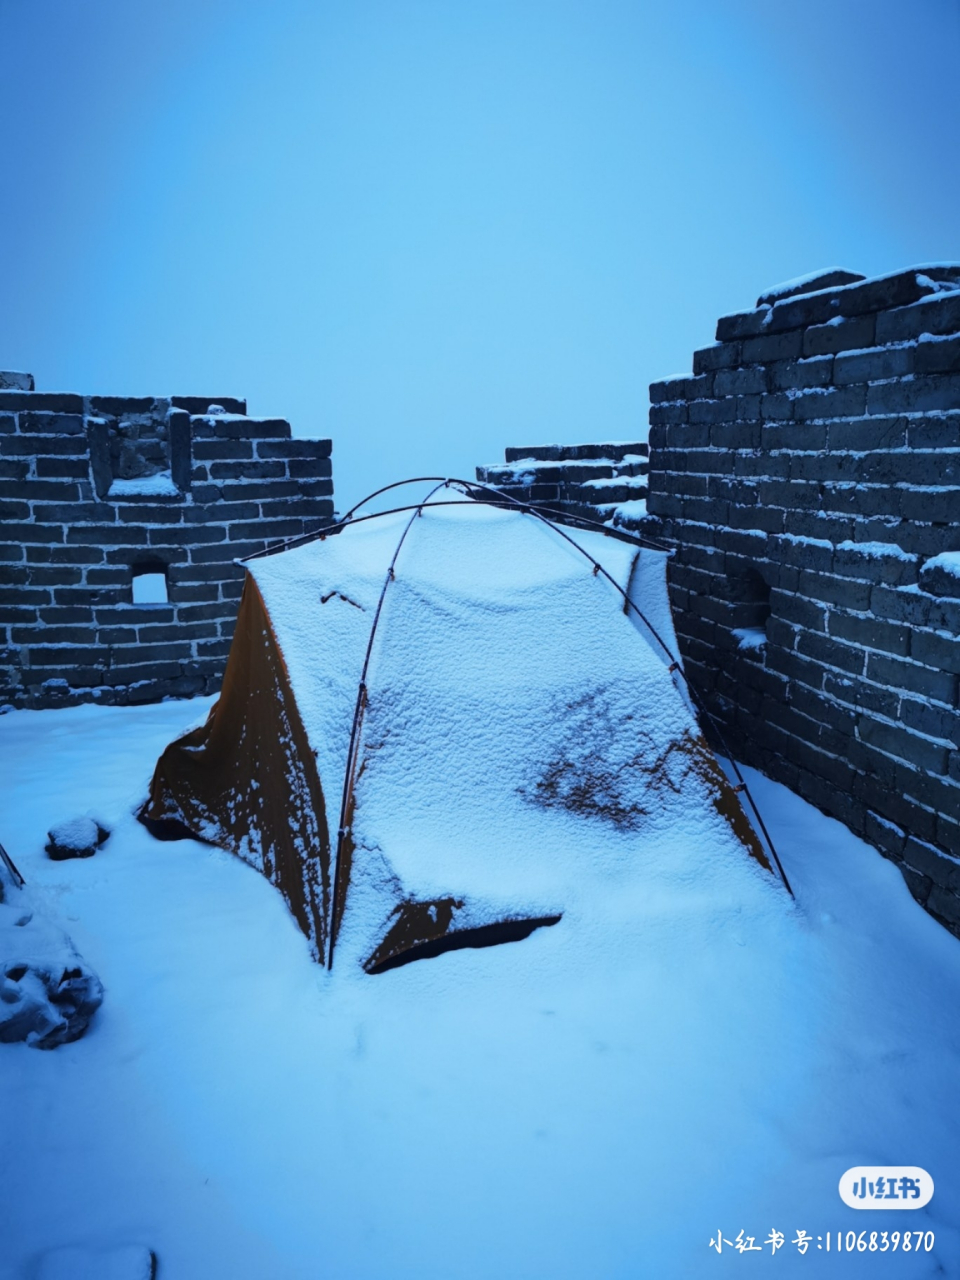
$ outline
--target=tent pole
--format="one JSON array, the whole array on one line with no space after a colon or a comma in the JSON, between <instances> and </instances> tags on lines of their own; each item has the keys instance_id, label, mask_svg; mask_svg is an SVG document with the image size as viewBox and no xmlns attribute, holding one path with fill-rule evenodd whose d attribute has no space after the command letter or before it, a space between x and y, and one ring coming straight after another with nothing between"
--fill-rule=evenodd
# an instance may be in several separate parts
<instances>
[{"instance_id":1,"label":"tent pole","mask_svg":"<svg viewBox=\"0 0 960 1280\"><path fill-rule=\"evenodd\" d=\"M336 935L342 914L342 906L338 906L345 898L347 885L340 886L343 865L345 861L344 850L351 831L350 815L354 790L363 716L368 702L367 676L375 637L388 586L395 580L395 567L400 551L413 524L433 494L451 482L443 478L414 509L402 532L387 570L372 623L359 683L357 698L351 731L341 802L334 869L327 960L327 970L332 969Z\"/></svg>"}]
</instances>

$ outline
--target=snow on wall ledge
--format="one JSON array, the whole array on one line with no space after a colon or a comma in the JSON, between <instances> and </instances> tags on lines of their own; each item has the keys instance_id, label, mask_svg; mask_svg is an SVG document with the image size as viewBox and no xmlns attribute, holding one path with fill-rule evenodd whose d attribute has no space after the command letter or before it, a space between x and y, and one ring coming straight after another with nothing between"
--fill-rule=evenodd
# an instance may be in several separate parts
<instances>
[{"instance_id":1,"label":"snow on wall ledge","mask_svg":"<svg viewBox=\"0 0 960 1280\"><path fill-rule=\"evenodd\" d=\"M507 467L478 469L478 476L522 499L573 510L574 485L579 514L601 505L600 518L667 539L677 547L670 568L671 596L684 663L737 754L836 817L897 862L915 898L960 936L960 639L960 266L941 263L868 280L849 272L821 273L762 294L756 309L719 319L716 344L693 353L693 373L651 386L647 516L622 501L607 507L601 489L586 488L579 468L606 464L612 482L618 458L641 452L641 445L507 450Z\"/></svg>"},{"instance_id":2,"label":"snow on wall ledge","mask_svg":"<svg viewBox=\"0 0 960 1280\"><path fill-rule=\"evenodd\" d=\"M645 442L611 443L570 446L553 445L505 449L505 463L476 468L477 479L520 501L532 503L554 512L596 520L633 531L641 527L646 515L648 448Z\"/></svg>"},{"instance_id":3,"label":"snow on wall ledge","mask_svg":"<svg viewBox=\"0 0 960 1280\"><path fill-rule=\"evenodd\" d=\"M36 392L30 374L0 372L0 708L62 706L79 702L132 703L214 692L219 686L233 630L243 574L235 559L332 522L331 441L293 439L286 420L248 418L244 400L191 397L112 397ZM133 585L140 575L151 575L150 603Z\"/></svg>"}]
</instances>

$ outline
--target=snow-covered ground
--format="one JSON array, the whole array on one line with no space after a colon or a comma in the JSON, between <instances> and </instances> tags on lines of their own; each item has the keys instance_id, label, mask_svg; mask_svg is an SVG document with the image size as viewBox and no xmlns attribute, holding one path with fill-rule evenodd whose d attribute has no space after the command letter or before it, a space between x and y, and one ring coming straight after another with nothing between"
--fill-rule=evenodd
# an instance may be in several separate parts
<instances>
[{"instance_id":1,"label":"snow-covered ground","mask_svg":"<svg viewBox=\"0 0 960 1280\"><path fill-rule=\"evenodd\" d=\"M84 1039L50 1051L0 1044L0 1277L31 1277L44 1249L144 1245L157 1250L161 1280L396 1280L673 1279L742 1275L960 1276L960 945L913 903L895 868L837 824L763 777L749 777L797 894L797 909L754 920L720 908L687 876L646 904L581 933L562 924L512 945L446 954L375 977L328 975L317 966L278 893L248 865L207 845L155 842L131 816L162 746L206 713L209 701L10 714L0 719L0 839L105 983L105 1000ZM937 1182L932 1204L917 1212L858 1212L841 1204L837 1179L852 1165L921 1165ZM935 1231L934 1252L825 1254L816 1237L839 1231ZM52 862L43 851L49 826L88 812L115 830L90 860ZM753 1236L762 1253L708 1247L719 1231L727 1241ZM787 1238L775 1256L764 1242L775 1229ZM814 1239L804 1255L792 1242L801 1229Z\"/></svg>"}]
</instances>

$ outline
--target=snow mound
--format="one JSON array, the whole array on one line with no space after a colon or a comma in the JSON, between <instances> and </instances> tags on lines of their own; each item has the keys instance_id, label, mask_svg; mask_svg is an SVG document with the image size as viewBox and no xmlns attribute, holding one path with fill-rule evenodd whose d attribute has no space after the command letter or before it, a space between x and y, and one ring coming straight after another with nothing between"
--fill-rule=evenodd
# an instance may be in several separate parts
<instances>
[{"instance_id":1,"label":"snow mound","mask_svg":"<svg viewBox=\"0 0 960 1280\"><path fill-rule=\"evenodd\" d=\"M0 875L0 1043L25 1042L33 1047L49 1049L82 1037L104 994L97 975L86 965L67 936L37 908L30 891L17 885L4 869Z\"/></svg>"}]
</instances>

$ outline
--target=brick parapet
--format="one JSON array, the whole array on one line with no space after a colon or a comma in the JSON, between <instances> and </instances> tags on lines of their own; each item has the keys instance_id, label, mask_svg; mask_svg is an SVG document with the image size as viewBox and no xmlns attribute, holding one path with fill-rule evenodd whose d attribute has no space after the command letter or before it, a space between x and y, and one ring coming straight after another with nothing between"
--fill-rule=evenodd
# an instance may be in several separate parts
<instances>
[{"instance_id":1,"label":"brick parapet","mask_svg":"<svg viewBox=\"0 0 960 1280\"><path fill-rule=\"evenodd\" d=\"M213 692L219 685L233 630L243 571L235 559L328 525L334 517L330 440L295 440L285 419L247 417L245 401L235 399L87 397L30 391L23 374L14 388L0 376L0 705L42 707L89 701L127 703ZM133 575L152 570L166 575L168 604L133 605Z\"/></svg>"},{"instance_id":2,"label":"brick parapet","mask_svg":"<svg viewBox=\"0 0 960 1280\"><path fill-rule=\"evenodd\" d=\"M693 372L651 386L649 510L660 535L675 544L669 587L686 667L739 756L792 787L896 860L916 898L953 931L960 934L960 708L960 577L942 567L942 553L960 551L960 267L923 268L794 296L719 320L716 345L694 353Z\"/></svg>"},{"instance_id":3,"label":"brick parapet","mask_svg":"<svg viewBox=\"0 0 960 1280\"><path fill-rule=\"evenodd\" d=\"M647 490L648 450L645 442L618 442L571 446L549 445L505 449L505 463L478 467L476 473L478 480L519 501L541 507L548 513L586 518L633 529L644 519Z\"/></svg>"}]
</instances>

